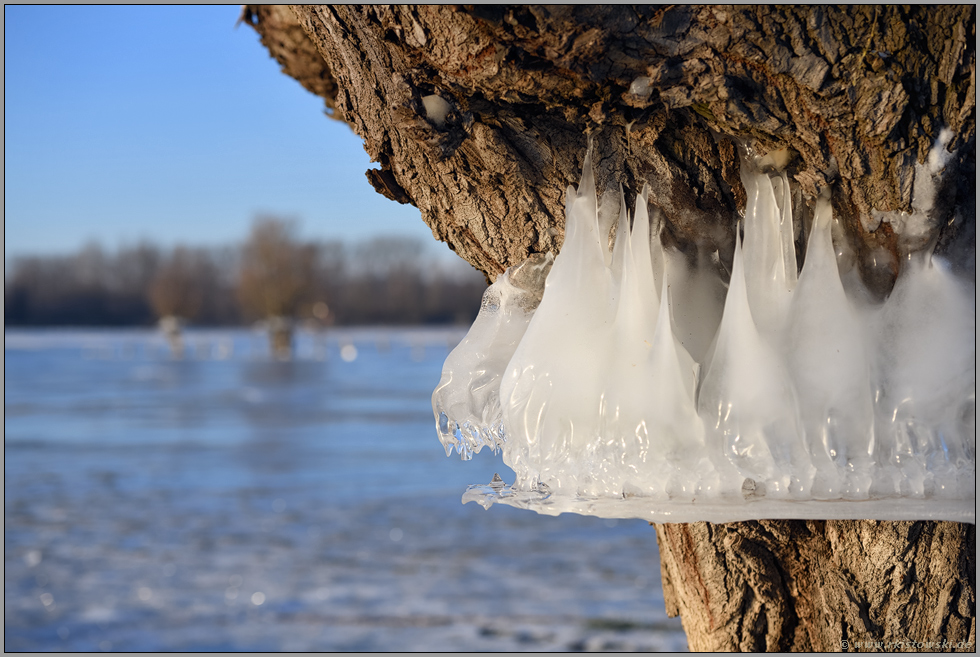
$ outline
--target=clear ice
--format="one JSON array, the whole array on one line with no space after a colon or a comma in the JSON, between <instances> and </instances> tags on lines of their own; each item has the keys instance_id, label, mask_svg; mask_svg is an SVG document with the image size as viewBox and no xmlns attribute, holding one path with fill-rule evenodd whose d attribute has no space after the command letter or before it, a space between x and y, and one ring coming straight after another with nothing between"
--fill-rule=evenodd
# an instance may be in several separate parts
<instances>
[{"instance_id":1,"label":"clear ice","mask_svg":"<svg viewBox=\"0 0 980 657\"><path fill-rule=\"evenodd\" d=\"M504 430L501 418L499 400L500 378L526 330L533 313L539 302L544 283L554 259L550 254L538 254L503 273L484 293L479 313L469 332L447 357L441 379L432 398L439 436L448 457L454 449L466 461L485 446L495 451L504 445Z\"/></svg>"},{"instance_id":2,"label":"clear ice","mask_svg":"<svg viewBox=\"0 0 980 657\"><path fill-rule=\"evenodd\" d=\"M975 283L959 279L941 258L922 251L905 259L894 289L884 303L872 304L857 286L841 283L842 246L828 197L817 198L801 270L796 263L790 187L786 174L764 174L748 157L742 164L748 206L736 242L732 274L725 273L717 253L682 254L661 245L659 211L648 211L645 188L631 216L620 192L597 197L589 151L579 187L567 189L565 242L558 257L536 256L504 273L486 292L480 314L464 340L448 357L433 401L437 430L448 455L454 449L465 459L484 447L500 450L516 481L470 487L462 499L488 506L496 501L553 515L564 512L665 522L728 521L781 518L975 521Z\"/></svg>"}]
</instances>

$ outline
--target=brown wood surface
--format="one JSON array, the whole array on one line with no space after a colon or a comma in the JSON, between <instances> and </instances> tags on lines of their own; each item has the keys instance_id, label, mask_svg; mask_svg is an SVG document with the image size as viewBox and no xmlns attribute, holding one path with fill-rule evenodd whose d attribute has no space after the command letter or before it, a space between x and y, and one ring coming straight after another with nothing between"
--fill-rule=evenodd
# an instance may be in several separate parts
<instances>
[{"instance_id":1,"label":"brown wood surface","mask_svg":"<svg viewBox=\"0 0 980 657\"><path fill-rule=\"evenodd\" d=\"M394 201L416 205L434 234L491 279L533 253L558 252L564 236L564 189L579 180L588 134L594 140L597 183L602 191L625 186L630 204L644 181L652 184L652 200L665 214L664 242L690 253L717 249L723 263L731 263L738 210L746 199L738 174L738 150L750 144L760 155L788 147L799 224L806 224L809 199L828 187L865 283L880 298L889 292L904 254L934 246L968 274L975 275L975 6L546 6L346 6L248 6L242 14L286 72L325 100L329 113L353 127L380 168L366 172L376 190ZM716 524L658 525L668 613L681 615L692 649L733 650L948 649L975 645L975 526L944 522L808 521L787 520ZM910 210L915 169L945 126L953 131L952 153L925 235L903 234L890 224L871 221L872 211ZM452 109L442 125L428 118L422 99L435 93Z\"/></svg>"}]
</instances>

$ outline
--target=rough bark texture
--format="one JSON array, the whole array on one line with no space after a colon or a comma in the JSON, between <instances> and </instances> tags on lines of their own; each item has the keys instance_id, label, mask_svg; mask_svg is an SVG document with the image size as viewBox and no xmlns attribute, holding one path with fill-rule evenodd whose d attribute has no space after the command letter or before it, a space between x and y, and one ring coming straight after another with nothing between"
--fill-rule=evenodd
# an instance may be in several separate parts
<instances>
[{"instance_id":1,"label":"rough bark texture","mask_svg":"<svg viewBox=\"0 0 980 657\"><path fill-rule=\"evenodd\" d=\"M735 209L745 201L738 177L737 144L751 139L760 153L789 146L796 155L790 170L804 195L830 185L866 282L881 295L891 289L901 253L925 247L937 234L901 237L890 223L875 224L871 210L909 210L916 162L923 160L943 125L953 129L955 158L931 221L945 230L940 241L970 267L975 249L975 23L973 6L812 8L732 7L411 7L295 6L291 24L285 8L245 9L284 70L318 94L364 138L366 151L381 165L368 176L378 191L395 201L417 205L434 234L491 278L534 252L557 251L564 236L563 191L580 176L587 132L595 138L599 188L625 183L629 194L648 181L667 220L668 236L681 248L717 248L726 262L732 253ZM454 108L443 126L428 120L421 98L438 94ZM297 23L310 38L301 46ZM310 43L322 57L310 56Z\"/></svg>"},{"instance_id":2,"label":"rough bark texture","mask_svg":"<svg viewBox=\"0 0 980 657\"><path fill-rule=\"evenodd\" d=\"M724 524L667 524L656 527L662 560L662 578L669 615L681 615L692 650L714 651L809 650L819 651L946 650L973 651L975 647L975 526L949 522L813 521L760 521Z\"/></svg>"},{"instance_id":3,"label":"rough bark texture","mask_svg":"<svg viewBox=\"0 0 980 657\"><path fill-rule=\"evenodd\" d=\"M557 252L563 240L565 187L579 180L588 134L593 138L599 190L625 183L629 202L645 181L666 218L664 242L688 252L717 249L724 264L732 259L737 212L746 199L739 178L739 150L750 145L762 154L788 147L801 224L807 224L806 201L828 186L865 282L881 297L891 289L903 254L935 245L968 272L975 272L975 12L974 6L890 7L573 6L511 7L467 6L340 6L248 7L243 14L287 73L315 92L364 139L366 150L381 167L366 174L374 188L392 200L416 205L435 236L491 278L534 253ZM669 612L681 614L693 649L839 649L874 639L959 642L975 640L975 527L951 523L811 522L788 521L658 526ZM893 224L875 220L874 211L910 210L916 163L924 161L943 126L953 130L953 154L924 234L904 234ZM451 108L444 121L428 116L422 98L439 95Z\"/></svg>"}]
</instances>

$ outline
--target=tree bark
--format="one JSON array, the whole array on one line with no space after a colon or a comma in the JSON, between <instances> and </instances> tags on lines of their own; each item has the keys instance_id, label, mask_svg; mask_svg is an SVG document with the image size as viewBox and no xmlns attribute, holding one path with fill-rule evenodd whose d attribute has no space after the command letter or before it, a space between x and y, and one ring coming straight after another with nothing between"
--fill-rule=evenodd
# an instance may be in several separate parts
<instances>
[{"instance_id":1,"label":"tree bark","mask_svg":"<svg viewBox=\"0 0 980 657\"><path fill-rule=\"evenodd\" d=\"M664 242L688 253L717 250L723 263L730 266L738 211L746 200L739 178L739 149L750 146L762 154L786 150L802 226L807 223L809 200L828 187L865 284L881 298L891 290L903 255L932 246L975 276L975 10L973 6L893 7L569 6L517 7L467 6L250 6L242 13L286 72L323 98L334 116L350 124L379 168L366 172L373 187L392 200L416 205L434 234L491 279L533 253L558 252L564 236L564 191L580 177L588 134L593 139L599 191L625 186L629 202L645 181L653 187L651 201L664 212ZM890 649L896 641L975 643L975 526L944 522L783 521L658 526L668 612L682 616L692 649ZM943 128L952 130L951 160L923 233L880 220L878 212L911 211L916 162L924 162ZM433 111L431 95L442 99L447 115ZM801 230L796 244L801 257L806 238Z\"/></svg>"},{"instance_id":2,"label":"tree bark","mask_svg":"<svg viewBox=\"0 0 980 657\"><path fill-rule=\"evenodd\" d=\"M718 524L702 523L657 525L665 598L669 615L681 615L692 650L715 651L857 650L862 651L971 651L975 650L975 526L948 522L811 521L786 520Z\"/></svg>"}]
</instances>

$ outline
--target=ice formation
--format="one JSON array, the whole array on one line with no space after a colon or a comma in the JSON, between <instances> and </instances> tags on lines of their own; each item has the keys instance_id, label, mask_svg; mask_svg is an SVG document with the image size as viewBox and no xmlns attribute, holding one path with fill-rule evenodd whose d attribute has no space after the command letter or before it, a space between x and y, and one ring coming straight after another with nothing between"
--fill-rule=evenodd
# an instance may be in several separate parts
<instances>
[{"instance_id":1,"label":"ice formation","mask_svg":"<svg viewBox=\"0 0 980 657\"><path fill-rule=\"evenodd\" d=\"M504 462L515 471L515 483L470 487L463 501L498 502L551 514L566 512L676 522L788 518L942 519L975 522L975 295L971 283L958 279L940 258L921 251L905 260L894 290L883 304L874 305L841 283L841 249L835 247L832 209L826 196L816 200L802 268L797 266L789 180L785 174L766 174L747 160L742 173L748 201L729 277L716 254L685 255L661 245L659 211L648 212L645 189L631 217L621 194L597 198L589 155L580 185L567 190L565 243L553 263L542 255L504 273L486 292L481 312L466 338L449 356L433 400L438 432L448 454L455 448L465 459L485 446L502 450Z\"/></svg>"},{"instance_id":2,"label":"ice formation","mask_svg":"<svg viewBox=\"0 0 980 657\"><path fill-rule=\"evenodd\" d=\"M504 446L504 430L500 415L499 395L500 377L522 338L533 313L540 300L545 278L550 270L554 259L550 253L545 255L535 255L519 265L509 269L484 293L480 311L469 332L446 359L440 383L433 394L433 405L440 439L449 456L454 448L466 461L485 446L495 450Z\"/></svg>"},{"instance_id":3,"label":"ice formation","mask_svg":"<svg viewBox=\"0 0 980 657\"><path fill-rule=\"evenodd\" d=\"M446 118L451 110L450 104L439 95L432 94L422 97L421 100L428 119L439 128L445 125Z\"/></svg>"},{"instance_id":4,"label":"ice formation","mask_svg":"<svg viewBox=\"0 0 980 657\"><path fill-rule=\"evenodd\" d=\"M897 211L885 212L873 211L870 220L865 219L864 224L867 230L874 230L881 221L889 222L903 237L910 238L922 237L928 234L934 227L931 215L939 188L943 172L953 157L946 148L955 136L950 128L942 128L928 154L924 163L916 163L914 170L911 205L911 212Z\"/></svg>"}]
</instances>

